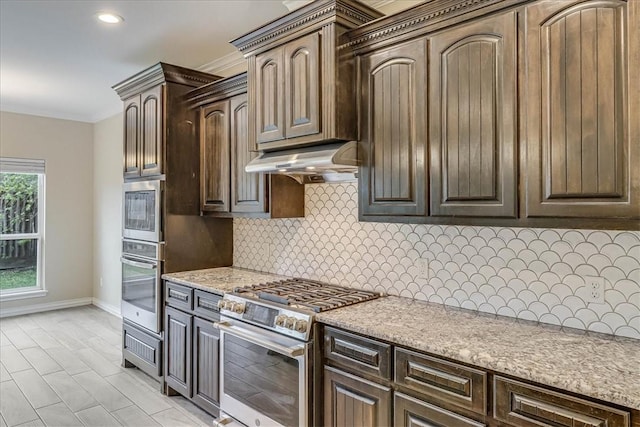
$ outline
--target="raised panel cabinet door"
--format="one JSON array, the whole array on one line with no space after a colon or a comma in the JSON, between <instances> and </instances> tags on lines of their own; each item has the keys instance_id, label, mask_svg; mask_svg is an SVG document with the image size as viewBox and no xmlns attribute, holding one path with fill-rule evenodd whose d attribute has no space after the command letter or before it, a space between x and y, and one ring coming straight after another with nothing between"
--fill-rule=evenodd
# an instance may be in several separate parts
<instances>
[{"instance_id":1,"label":"raised panel cabinet door","mask_svg":"<svg viewBox=\"0 0 640 427\"><path fill-rule=\"evenodd\" d=\"M167 385L177 392L186 397L191 397L191 383L192 377L191 373L192 349L192 316L170 307L165 307L165 334L164 341L165 349L164 353L165 361L165 380Z\"/></svg>"},{"instance_id":2,"label":"raised panel cabinet door","mask_svg":"<svg viewBox=\"0 0 640 427\"><path fill-rule=\"evenodd\" d=\"M278 48L256 56L255 61L255 79L248 81L255 84L255 105L256 113L255 117L256 135L257 144L285 139L285 110L284 87L285 73L283 61L283 48Z\"/></svg>"},{"instance_id":3,"label":"raised panel cabinet door","mask_svg":"<svg viewBox=\"0 0 640 427\"><path fill-rule=\"evenodd\" d=\"M159 175L162 173L163 141L163 108L164 104L163 97L163 84L141 93L140 146L140 172L142 176L148 176Z\"/></svg>"},{"instance_id":4,"label":"raised panel cabinet door","mask_svg":"<svg viewBox=\"0 0 640 427\"><path fill-rule=\"evenodd\" d=\"M391 426L391 389L389 388L341 371L331 367L324 366L324 425L332 427L351 427L355 426L366 427Z\"/></svg>"},{"instance_id":5,"label":"raised panel cabinet door","mask_svg":"<svg viewBox=\"0 0 640 427\"><path fill-rule=\"evenodd\" d=\"M201 108L201 131L200 151L201 173L201 210L207 212L229 212L230 207L229 186L230 144L229 134L230 122L229 114L230 106L228 99Z\"/></svg>"},{"instance_id":6,"label":"raised panel cabinet door","mask_svg":"<svg viewBox=\"0 0 640 427\"><path fill-rule=\"evenodd\" d=\"M193 376L193 395L192 399L199 405L210 412L216 412L219 400L219 374L218 370L219 350L219 331L213 327L213 323L194 316L193 321L193 352L192 356Z\"/></svg>"},{"instance_id":7,"label":"raised panel cabinet door","mask_svg":"<svg viewBox=\"0 0 640 427\"><path fill-rule=\"evenodd\" d=\"M454 216L515 217L517 212L517 23L515 11L497 16L486 18L439 33L430 39L430 119L431 180L430 215L435 216Z\"/></svg>"},{"instance_id":8,"label":"raised panel cabinet door","mask_svg":"<svg viewBox=\"0 0 640 427\"><path fill-rule=\"evenodd\" d=\"M124 101L124 110L123 114L124 122L124 154L123 175L125 179L134 178L140 176L140 163L139 159L140 153L140 96L137 95Z\"/></svg>"},{"instance_id":9,"label":"raised panel cabinet door","mask_svg":"<svg viewBox=\"0 0 640 427\"><path fill-rule=\"evenodd\" d=\"M248 127L249 129L247 95L240 95L230 99L230 128L231 150L231 211L241 213L263 213L267 211L265 174L249 173L245 172L245 166L253 159L258 156L258 152L252 151L248 136Z\"/></svg>"},{"instance_id":10,"label":"raised panel cabinet door","mask_svg":"<svg viewBox=\"0 0 640 427\"><path fill-rule=\"evenodd\" d=\"M361 57L360 64L361 98L360 103L362 165L359 178L360 220L366 220L367 216L427 216L427 126L426 105L428 96L426 71L427 65L427 41L423 38L396 46L383 49Z\"/></svg>"},{"instance_id":11,"label":"raised panel cabinet door","mask_svg":"<svg viewBox=\"0 0 640 427\"><path fill-rule=\"evenodd\" d=\"M288 43L284 46L285 82L285 117L286 121L285 134L287 138L316 134L321 131L320 102L321 102L320 83L321 79L320 72L320 32L316 32Z\"/></svg>"},{"instance_id":12,"label":"raised panel cabinet door","mask_svg":"<svg viewBox=\"0 0 640 427\"><path fill-rule=\"evenodd\" d=\"M640 9L637 1L605 0L537 2L525 9L525 42L526 68L522 112L526 130L526 192L525 213L527 217L561 217L640 218L640 98L640 81L637 75L640 64Z\"/></svg>"}]
</instances>

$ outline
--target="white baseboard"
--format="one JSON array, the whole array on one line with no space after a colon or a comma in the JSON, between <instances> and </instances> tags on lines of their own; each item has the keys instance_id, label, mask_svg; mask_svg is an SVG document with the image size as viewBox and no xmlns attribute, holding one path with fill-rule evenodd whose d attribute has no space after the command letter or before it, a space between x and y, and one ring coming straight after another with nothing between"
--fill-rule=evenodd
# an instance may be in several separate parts
<instances>
[{"instance_id":1,"label":"white baseboard","mask_svg":"<svg viewBox=\"0 0 640 427\"><path fill-rule=\"evenodd\" d=\"M93 304L91 296L86 298L82 298L46 303L28 305L21 307L4 308L0 306L0 318L10 317L15 316L48 311Z\"/></svg>"},{"instance_id":2,"label":"white baseboard","mask_svg":"<svg viewBox=\"0 0 640 427\"><path fill-rule=\"evenodd\" d=\"M120 318L122 318L120 307L109 304L99 299L94 297L92 300L92 304L101 309Z\"/></svg>"}]
</instances>

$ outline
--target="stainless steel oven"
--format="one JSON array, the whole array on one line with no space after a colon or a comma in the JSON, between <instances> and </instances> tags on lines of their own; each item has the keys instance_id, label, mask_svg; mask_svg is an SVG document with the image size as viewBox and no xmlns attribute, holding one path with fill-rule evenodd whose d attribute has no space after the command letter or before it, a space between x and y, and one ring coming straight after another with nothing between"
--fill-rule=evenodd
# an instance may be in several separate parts
<instances>
[{"instance_id":1,"label":"stainless steel oven","mask_svg":"<svg viewBox=\"0 0 640 427\"><path fill-rule=\"evenodd\" d=\"M161 281L162 243L139 241L128 239L122 239L122 255L121 259L122 269L122 298L121 309L123 317L157 334L161 332L161 312L162 302Z\"/></svg>"},{"instance_id":2,"label":"stainless steel oven","mask_svg":"<svg viewBox=\"0 0 640 427\"><path fill-rule=\"evenodd\" d=\"M150 180L146 181L126 182L123 185L123 237L127 238L157 242L162 241L161 204L163 181L159 180Z\"/></svg>"}]
</instances>

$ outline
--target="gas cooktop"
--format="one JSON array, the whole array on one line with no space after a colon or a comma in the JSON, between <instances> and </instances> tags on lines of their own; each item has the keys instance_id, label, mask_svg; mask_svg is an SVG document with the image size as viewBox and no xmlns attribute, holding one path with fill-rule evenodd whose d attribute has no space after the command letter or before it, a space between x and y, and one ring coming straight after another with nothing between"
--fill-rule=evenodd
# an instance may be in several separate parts
<instances>
[{"instance_id":1,"label":"gas cooktop","mask_svg":"<svg viewBox=\"0 0 640 427\"><path fill-rule=\"evenodd\" d=\"M283 280L257 284L234 289L234 293L239 296L271 302L294 308L320 312L374 299L380 297L379 293L345 287L306 279L295 278L293 279Z\"/></svg>"}]
</instances>

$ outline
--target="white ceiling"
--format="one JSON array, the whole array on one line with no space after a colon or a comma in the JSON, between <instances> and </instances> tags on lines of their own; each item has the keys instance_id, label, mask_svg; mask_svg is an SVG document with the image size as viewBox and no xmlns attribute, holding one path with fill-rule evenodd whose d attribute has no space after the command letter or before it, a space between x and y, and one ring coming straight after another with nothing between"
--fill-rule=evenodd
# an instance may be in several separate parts
<instances>
[{"instance_id":1,"label":"white ceiling","mask_svg":"<svg viewBox=\"0 0 640 427\"><path fill-rule=\"evenodd\" d=\"M306 0L0 0L0 110L87 122L96 122L121 111L121 102L111 86L160 61L191 68L214 72L234 64L242 57L228 41L246 33L310 1ZM361 0L387 14L396 12L421 2L423 0ZM109 25L96 21L95 14L99 11L109 11L121 15L126 20L120 25Z\"/></svg>"},{"instance_id":2,"label":"white ceiling","mask_svg":"<svg viewBox=\"0 0 640 427\"><path fill-rule=\"evenodd\" d=\"M175 0L131 0L127 1L107 0L0 0L0 110L90 122L97 121L119 112L122 104L111 86L160 61L192 68L197 68L236 50L228 41L288 12L281 0ZM124 23L115 26L101 23L94 18L95 12L103 10L113 11L125 18Z\"/></svg>"}]
</instances>

